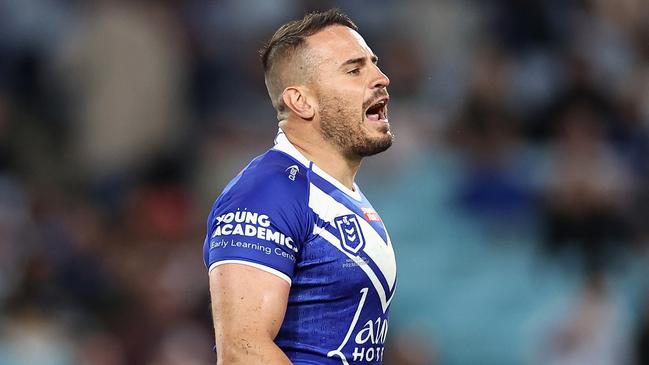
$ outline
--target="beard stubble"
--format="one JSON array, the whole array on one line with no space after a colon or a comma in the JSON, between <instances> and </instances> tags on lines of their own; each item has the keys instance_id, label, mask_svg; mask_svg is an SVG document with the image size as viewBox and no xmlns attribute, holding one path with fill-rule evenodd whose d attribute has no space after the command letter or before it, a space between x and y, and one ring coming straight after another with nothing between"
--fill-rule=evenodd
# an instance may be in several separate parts
<instances>
[{"instance_id":1,"label":"beard stubble","mask_svg":"<svg viewBox=\"0 0 649 365\"><path fill-rule=\"evenodd\" d=\"M369 136L368 130L364 127L365 117L363 113L370 105L377 98L386 94L386 92L374 92L374 97L364 103L361 115L344 100L338 97L322 97L320 101L321 127L324 139L334 145L348 158L361 158L371 156L387 150L392 144L393 140L393 136L387 125L383 135L376 137Z\"/></svg>"}]
</instances>

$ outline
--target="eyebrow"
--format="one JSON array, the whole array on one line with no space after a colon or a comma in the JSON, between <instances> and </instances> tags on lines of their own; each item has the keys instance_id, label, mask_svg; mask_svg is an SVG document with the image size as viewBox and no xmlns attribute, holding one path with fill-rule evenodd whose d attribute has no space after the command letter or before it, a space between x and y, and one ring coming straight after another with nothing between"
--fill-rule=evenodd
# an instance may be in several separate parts
<instances>
[{"instance_id":1,"label":"eyebrow","mask_svg":"<svg viewBox=\"0 0 649 365\"><path fill-rule=\"evenodd\" d=\"M341 64L341 68L348 65L356 65L361 66L365 64L366 62L366 57L359 57L357 58L353 58L346 61ZM371 56L371 60L375 65L378 61L378 58L375 54Z\"/></svg>"}]
</instances>

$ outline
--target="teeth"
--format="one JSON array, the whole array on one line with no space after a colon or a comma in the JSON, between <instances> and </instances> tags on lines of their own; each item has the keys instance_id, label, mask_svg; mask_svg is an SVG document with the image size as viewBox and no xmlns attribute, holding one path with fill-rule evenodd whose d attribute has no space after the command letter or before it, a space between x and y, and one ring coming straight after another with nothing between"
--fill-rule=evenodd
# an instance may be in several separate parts
<instances>
[{"instance_id":1,"label":"teeth","mask_svg":"<svg viewBox=\"0 0 649 365\"><path fill-rule=\"evenodd\" d=\"M386 102L385 101L382 101L378 102L374 104L369 108L371 109L377 107L382 107L386 105Z\"/></svg>"}]
</instances>

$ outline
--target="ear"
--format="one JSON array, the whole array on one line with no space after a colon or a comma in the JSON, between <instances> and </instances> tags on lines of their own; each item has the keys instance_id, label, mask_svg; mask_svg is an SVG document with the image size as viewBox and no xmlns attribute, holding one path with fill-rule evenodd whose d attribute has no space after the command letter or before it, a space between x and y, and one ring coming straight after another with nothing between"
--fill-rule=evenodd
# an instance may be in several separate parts
<instances>
[{"instance_id":1,"label":"ear","mask_svg":"<svg viewBox=\"0 0 649 365\"><path fill-rule=\"evenodd\" d=\"M285 105L293 111L297 115L303 119L307 120L311 120L315 115L316 108L314 104L316 98L312 98L306 89L301 87L287 87L282 94L282 99Z\"/></svg>"}]
</instances>

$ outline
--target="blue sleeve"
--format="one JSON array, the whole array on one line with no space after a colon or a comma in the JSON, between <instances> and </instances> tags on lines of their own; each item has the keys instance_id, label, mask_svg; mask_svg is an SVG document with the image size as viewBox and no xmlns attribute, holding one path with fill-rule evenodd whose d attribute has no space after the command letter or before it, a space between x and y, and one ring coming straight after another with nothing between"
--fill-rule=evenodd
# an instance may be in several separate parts
<instances>
[{"instance_id":1,"label":"blue sleeve","mask_svg":"<svg viewBox=\"0 0 649 365\"><path fill-rule=\"evenodd\" d=\"M209 270L221 264L230 263L238 263L256 267L274 274L291 283L297 258L304 241L309 236L310 219L308 204L308 184L304 175L291 179L287 178L282 169L254 168L242 172L226 189L216 202L208 218L204 250L204 261Z\"/></svg>"}]
</instances>

